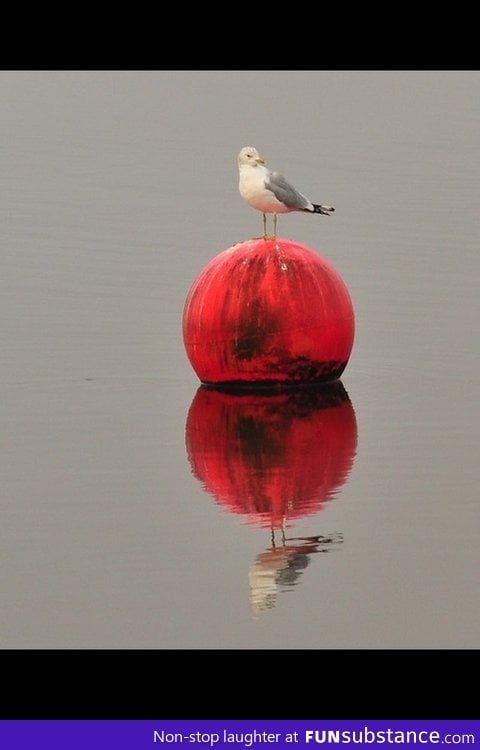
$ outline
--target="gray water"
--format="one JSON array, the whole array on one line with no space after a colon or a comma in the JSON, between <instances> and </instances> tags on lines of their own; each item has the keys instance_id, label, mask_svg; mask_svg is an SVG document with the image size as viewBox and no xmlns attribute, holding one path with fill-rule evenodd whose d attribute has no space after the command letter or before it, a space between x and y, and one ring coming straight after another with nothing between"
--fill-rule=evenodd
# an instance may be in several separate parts
<instances>
[{"instance_id":1,"label":"gray water","mask_svg":"<svg viewBox=\"0 0 480 750\"><path fill-rule=\"evenodd\" d=\"M480 648L479 400L480 74L474 71L256 72L5 71L0 74L1 293L0 297L2 425L0 524L1 597L0 646L4 648L250 648ZM314 201L336 206L333 217L293 214L279 217L278 234L307 245L332 262L351 292L356 318L355 346L342 378L357 439L346 474L330 486L321 503L271 532L266 518L242 512L242 486L230 487L235 507L229 507L194 467L186 445L187 416L200 385L183 349L181 318L187 292L204 266L223 249L261 232L261 216L239 197L236 156L243 145L251 145ZM214 459L220 470L224 448L220 426L212 421L212 431L219 430ZM308 468L320 447L314 444L303 455Z\"/></svg>"}]
</instances>

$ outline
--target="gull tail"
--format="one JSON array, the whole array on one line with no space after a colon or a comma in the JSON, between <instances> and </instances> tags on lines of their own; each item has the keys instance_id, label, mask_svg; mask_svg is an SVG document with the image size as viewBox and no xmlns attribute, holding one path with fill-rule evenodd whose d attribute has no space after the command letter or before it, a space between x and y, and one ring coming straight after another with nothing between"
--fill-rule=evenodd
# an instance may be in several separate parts
<instances>
[{"instance_id":1,"label":"gull tail","mask_svg":"<svg viewBox=\"0 0 480 750\"><path fill-rule=\"evenodd\" d=\"M313 213L319 213L328 216L330 213L335 211L335 208L330 206L325 206L317 204L312 204L313 208Z\"/></svg>"}]
</instances>

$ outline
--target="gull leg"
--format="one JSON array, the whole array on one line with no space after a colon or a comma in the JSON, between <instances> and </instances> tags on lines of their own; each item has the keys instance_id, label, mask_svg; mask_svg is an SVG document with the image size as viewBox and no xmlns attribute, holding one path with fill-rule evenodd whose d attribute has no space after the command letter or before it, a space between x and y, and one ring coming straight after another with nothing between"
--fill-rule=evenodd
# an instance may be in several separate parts
<instances>
[{"instance_id":1,"label":"gull leg","mask_svg":"<svg viewBox=\"0 0 480 750\"><path fill-rule=\"evenodd\" d=\"M263 213L263 236L254 238L257 239L262 239L266 240L268 239L266 230L266 226L267 218L265 213Z\"/></svg>"},{"instance_id":2,"label":"gull leg","mask_svg":"<svg viewBox=\"0 0 480 750\"><path fill-rule=\"evenodd\" d=\"M273 239L276 239L277 220L277 214L274 214L273 224L274 228L273 235Z\"/></svg>"}]
</instances>

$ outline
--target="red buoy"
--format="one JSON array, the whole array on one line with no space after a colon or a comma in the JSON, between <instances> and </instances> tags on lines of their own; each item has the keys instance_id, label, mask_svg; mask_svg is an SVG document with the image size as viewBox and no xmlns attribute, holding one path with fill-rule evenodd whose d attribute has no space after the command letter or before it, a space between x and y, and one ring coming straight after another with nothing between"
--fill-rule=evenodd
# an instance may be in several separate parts
<instances>
[{"instance_id":1,"label":"red buoy","mask_svg":"<svg viewBox=\"0 0 480 750\"><path fill-rule=\"evenodd\" d=\"M267 394L252 392L230 393L203 387L199 388L190 407L186 423L186 445L188 457L194 474L204 487L227 511L244 515L247 522L257 526L280 528L303 516L319 512L345 482L352 467L357 445L357 424L352 404L341 382L337 381L314 389L298 389Z\"/></svg>"},{"instance_id":2,"label":"red buoy","mask_svg":"<svg viewBox=\"0 0 480 750\"><path fill-rule=\"evenodd\" d=\"M261 238L242 242L222 252L210 261L194 282L187 296L183 316L183 339L187 355L201 382L209 385L239 387L309 385L338 379L346 366L352 349L354 336L354 314L350 295L342 279L331 263L306 246L284 239L265 240Z\"/></svg>"}]
</instances>

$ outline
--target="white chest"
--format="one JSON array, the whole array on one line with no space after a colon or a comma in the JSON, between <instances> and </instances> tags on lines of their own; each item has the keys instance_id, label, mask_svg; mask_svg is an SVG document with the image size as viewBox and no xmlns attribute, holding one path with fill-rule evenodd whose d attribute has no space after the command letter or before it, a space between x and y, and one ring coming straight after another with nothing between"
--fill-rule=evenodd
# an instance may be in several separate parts
<instances>
[{"instance_id":1,"label":"white chest","mask_svg":"<svg viewBox=\"0 0 480 750\"><path fill-rule=\"evenodd\" d=\"M239 192L243 199L252 207L260 211L267 213L279 213L286 209L275 197L273 193L265 187L265 172L262 168L246 165L239 168Z\"/></svg>"}]
</instances>

